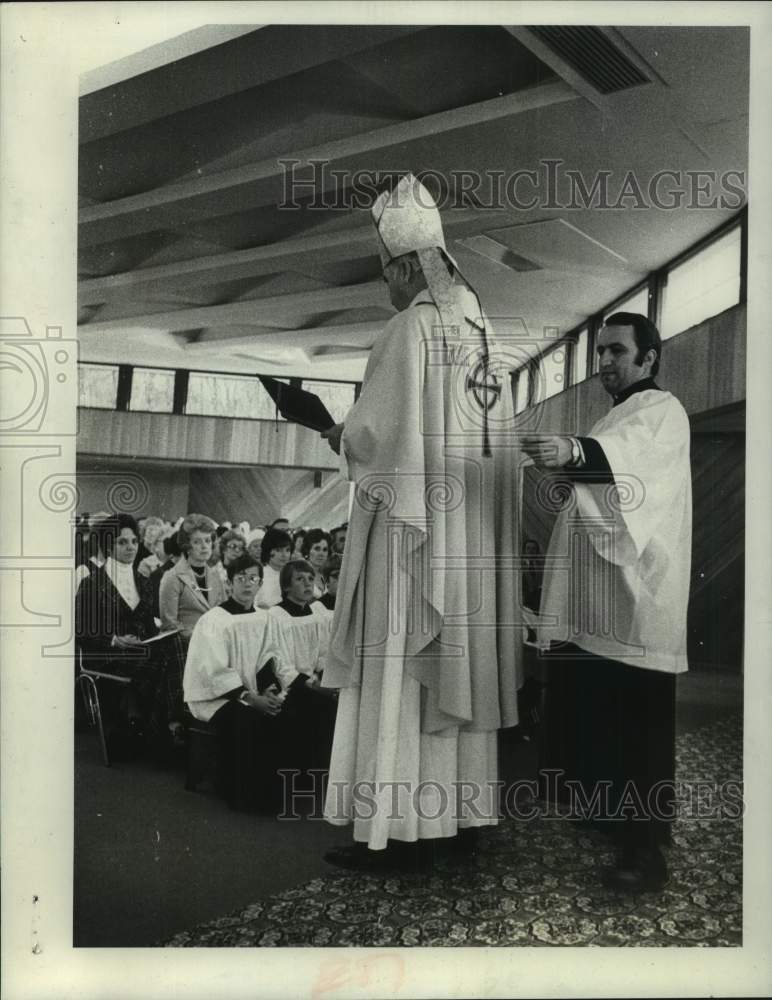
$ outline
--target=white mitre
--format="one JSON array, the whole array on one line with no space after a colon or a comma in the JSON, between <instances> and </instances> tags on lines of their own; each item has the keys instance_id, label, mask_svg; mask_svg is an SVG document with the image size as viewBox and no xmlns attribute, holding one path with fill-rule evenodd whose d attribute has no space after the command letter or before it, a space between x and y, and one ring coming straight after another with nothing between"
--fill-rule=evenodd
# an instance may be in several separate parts
<instances>
[{"instance_id":1,"label":"white mitre","mask_svg":"<svg viewBox=\"0 0 772 1000\"><path fill-rule=\"evenodd\" d=\"M413 174L409 173L403 177L391 192L383 192L372 205L371 213L378 237L380 254L383 267L393 260L414 251L419 259L429 292L440 314L441 328L434 332L442 334L443 343L447 346L448 340L457 340L466 329L467 318L480 330L482 353L481 363L487 368L489 356L485 324L481 308L478 317L466 317L458 296L453 292L454 278L447 268L446 261L451 263L461 279L465 281L456 262L447 250L439 211L430 193ZM490 455L487 410L482 415L483 455ZM469 282L465 282L472 293L477 297Z\"/></svg>"},{"instance_id":2,"label":"white mitre","mask_svg":"<svg viewBox=\"0 0 772 1000\"><path fill-rule=\"evenodd\" d=\"M403 177L391 192L382 192L370 209L378 238L380 255L383 267L396 258L412 252L417 253L427 284L428 290L439 311L446 334L450 328L457 333L463 318L457 315L451 289L454 281L446 266L443 256L458 269L455 261L446 248L440 213L429 191L413 174L409 173Z\"/></svg>"},{"instance_id":3,"label":"white mitre","mask_svg":"<svg viewBox=\"0 0 772 1000\"><path fill-rule=\"evenodd\" d=\"M412 174L406 174L391 192L383 191L370 209L380 243L381 260L384 267L395 258L411 252L436 247L447 253L439 210L427 188Z\"/></svg>"}]
</instances>

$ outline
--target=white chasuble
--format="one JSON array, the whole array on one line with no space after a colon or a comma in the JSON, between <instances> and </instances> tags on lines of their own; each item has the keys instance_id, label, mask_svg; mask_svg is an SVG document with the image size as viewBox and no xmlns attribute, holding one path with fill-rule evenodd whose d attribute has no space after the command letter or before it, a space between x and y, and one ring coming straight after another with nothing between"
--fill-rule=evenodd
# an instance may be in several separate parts
<instances>
[{"instance_id":1,"label":"white chasuble","mask_svg":"<svg viewBox=\"0 0 772 1000\"><path fill-rule=\"evenodd\" d=\"M515 451L509 378L503 368L494 381L477 367L482 356L482 324L476 297L458 285L452 291L465 325L460 331L441 331L438 312L425 291L389 322L371 352L360 397L346 418L342 446L356 491L349 524L323 684L340 690L325 817L332 823L354 822L354 838L380 850L390 838L402 840L450 836L461 826L496 823L497 729L517 724L517 688L522 682L522 646L516 572L512 560L518 549L519 451ZM487 406L491 455L484 457L482 400ZM474 806L457 808L453 804L464 781ZM487 333L492 370L496 367L496 346L489 326ZM358 795L371 796L374 802L357 808Z\"/></svg>"},{"instance_id":2,"label":"white chasuble","mask_svg":"<svg viewBox=\"0 0 772 1000\"><path fill-rule=\"evenodd\" d=\"M569 641L596 655L653 670L675 673L687 671L686 628L691 562L692 516L689 421L682 404L669 392L649 388L628 397L597 422L588 435L600 443L614 476L614 484L583 484L579 474L567 503L557 518L547 555L538 633L540 642Z\"/></svg>"}]
</instances>

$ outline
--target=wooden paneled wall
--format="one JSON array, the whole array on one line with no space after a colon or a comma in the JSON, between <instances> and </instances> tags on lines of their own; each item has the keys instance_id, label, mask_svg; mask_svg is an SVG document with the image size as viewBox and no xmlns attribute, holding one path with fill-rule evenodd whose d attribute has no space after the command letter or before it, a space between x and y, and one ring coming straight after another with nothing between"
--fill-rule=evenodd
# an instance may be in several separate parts
<instances>
[{"instance_id":1,"label":"wooden paneled wall","mask_svg":"<svg viewBox=\"0 0 772 1000\"><path fill-rule=\"evenodd\" d=\"M271 466L325 470L338 469L338 459L317 433L301 426L282 422L137 412L122 412L99 409L79 408L78 451L79 455L124 456L139 460L178 462L202 466L213 465Z\"/></svg>"},{"instance_id":2,"label":"wooden paneled wall","mask_svg":"<svg viewBox=\"0 0 772 1000\"><path fill-rule=\"evenodd\" d=\"M693 507L692 564L688 627L688 652L690 664L740 671L742 663L745 531L745 435L741 433L693 433L691 443Z\"/></svg>"},{"instance_id":3,"label":"wooden paneled wall","mask_svg":"<svg viewBox=\"0 0 772 1000\"><path fill-rule=\"evenodd\" d=\"M131 462L124 459L100 460L78 456L76 476L78 494L77 513L119 510L132 514L137 517L149 515L160 516L171 521L189 511L189 480L190 470L186 467L172 467Z\"/></svg>"}]
</instances>

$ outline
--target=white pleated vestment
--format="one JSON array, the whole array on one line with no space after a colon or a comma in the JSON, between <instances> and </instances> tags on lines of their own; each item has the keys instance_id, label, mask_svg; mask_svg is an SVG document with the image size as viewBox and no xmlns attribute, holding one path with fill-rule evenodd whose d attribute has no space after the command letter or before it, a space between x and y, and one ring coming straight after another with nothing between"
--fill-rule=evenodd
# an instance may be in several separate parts
<instances>
[{"instance_id":1,"label":"white pleated vestment","mask_svg":"<svg viewBox=\"0 0 772 1000\"><path fill-rule=\"evenodd\" d=\"M521 681L521 641L517 578L511 562L519 536L517 455L512 434L512 401L507 377L499 379L499 391L491 391L479 369L483 324L476 297L464 287L454 285L451 297L464 324L457 331L442 331L436 306L426 290L389 322L371 352L360 397L347 417L342 442L349 477L356 485L323 684L340 690L325 815L332 824L353 824L354 839L376 850L386 847L389 838L402 841L450 836L460 827L497 822L497 729L517 723L516 691ZM481 401L488 409L491 455L484 457ZM491 368L495 369L496 346L487 327ZM511 557L505 569L496 561L499 556Z\"/></svg>"},{"instance_id":2,"label":"white pleated vestment","mask_svg":"<svg viewBox=\"0 0 772 1000\"><path fill-rule=\"evenodd\" d=\"M682 405L671 393L654 388L632 394L598 421L588 435L600 442L614 477L614 484L583 484L578 478L569 501L557 518L547 555L538 634L541 642L569 641L595 655L647 669L673 673L687 671L686 630L691 560L692 514L689 419Z\"/></svg>"},{"instance_id":3,"label":"white pleated vestment","mask_svg":"<svg viewBox=\"0 0 772 1000\"><path fill-rule=\"evenodd\" d=\"M243 685L251 694L258 694L256 674L272 658L275 663L275 676L285 690L298 675L287 656L279 622L266 611L259 610L243 615L233 615L219 605L202 615L194 628L187 654L183 683L183 696L196 720L208 721L227 702L225 695Z\"/></svg>"}]
</instances>

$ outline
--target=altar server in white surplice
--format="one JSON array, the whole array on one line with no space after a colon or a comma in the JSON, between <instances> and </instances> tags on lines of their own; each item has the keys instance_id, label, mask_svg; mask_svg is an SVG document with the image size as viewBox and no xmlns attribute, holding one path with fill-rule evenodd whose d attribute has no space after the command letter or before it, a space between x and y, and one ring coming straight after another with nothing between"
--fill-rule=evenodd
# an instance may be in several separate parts
<instances>
[{"instance_id":1,"label":"altar server in white surplice","mask_svg":"<svg viewBox=\"0 0 772 1000\"><path fill-rule=\"evenodd\" d=\"M206 612L196 623L187 653L183 683L185 700L194 718L211 724L218 736L218 789L234 809L267 808L278 805L283 789L278 769L291 767L297 760L296 747L301 730L297 718L297 687L305 684L287 656L277 623L267 611L254 609L255 594L259 591L263 567L247 553L230 562L227 569L232 595L223 604Z\"/></svg>"},{"instance_id":2,"label":"altar server in white surplice","mask_svg":"<svg viewBox=\"0 0 772 1000\"><path fill-rule=\"evenodd\" d=\"M306 680L305 686L296 685L297 695L295 700L300 736L298 743L299 762L302 770L316 769L322 772L329 767L333 731L335 722L336 704L335 692L319 686L323 675L329 643L332 613L317 602L313 602L315 573L313 567L302 559L287 563L281 570L280 577L282 601L270 608L268 614L279 626L278 636L283 659L292 664L297 673Z\"/></svg>"},{"instance_id":3,"label":"altar server in white surplice","mask_svg":"<svg viewBox=\"0 0 772 1000\"><path fill-rule=\"evenodd\" d=\"M622 845L617 867L605 879L614 889L660 889L668 875L661 844L668 841L674 789L675 675L686 670L686 626L690 576L692 519L689 421L681 402L654 382L663 346L656 326L640 314L618 313L608 318L598 337L600 380L614 404L585 437L546 435L525 439L523 446L539 467L557 470L566 482L565 503L556 520L546 558L538 635L548 657L549 675L544 767L563 772L563 793L555 796L569 804L578 818L614 824Z\"/></svg>"},{"instance_id":4,"label":"altar server in white surplice","mask_svg":"<svg viewBox=\"0 0 772 1000\"><path fill-rule=\"evenodd\" d=\"M518 495L509 376L475 293L465 285L446 250L439 213L428 191L410 174L376 200L372 213L390 298L397 311L372 348L360 396L343 423L323 434L341 454L342 470L356 485L336 600L332 634L323 683L340 689L325 815L332 824L353 824L354 844L328 853L327 860L348 868L428 860L433 853L426 843L497 822L497 730L517 724L516 692L521 680L521 635L513 558L518 549ZM422 849L401 847L418 841Z\"/></svg>"}]
</instances>

